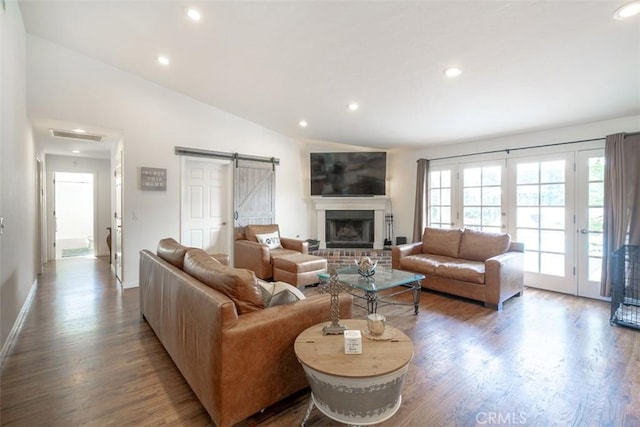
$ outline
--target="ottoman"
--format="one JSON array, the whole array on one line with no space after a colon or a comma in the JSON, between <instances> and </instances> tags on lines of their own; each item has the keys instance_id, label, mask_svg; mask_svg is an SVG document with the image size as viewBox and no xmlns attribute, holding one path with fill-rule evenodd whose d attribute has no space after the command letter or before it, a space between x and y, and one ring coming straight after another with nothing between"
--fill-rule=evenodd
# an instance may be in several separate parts
<instances>
[{"instance_id":1,"label":"ottoman","mask_svg":"<svg viewBox=\"0 0 640 427\"><path fill-rule=\"evenodd\" d=\"M274 258L273 263L273 277L274 281L283 281L298 287L314 284L319 282L318 273L326 272L327 268L327 259L312 255L298 253L296 254L285 255Z\"/></svg>"}]
</instances>

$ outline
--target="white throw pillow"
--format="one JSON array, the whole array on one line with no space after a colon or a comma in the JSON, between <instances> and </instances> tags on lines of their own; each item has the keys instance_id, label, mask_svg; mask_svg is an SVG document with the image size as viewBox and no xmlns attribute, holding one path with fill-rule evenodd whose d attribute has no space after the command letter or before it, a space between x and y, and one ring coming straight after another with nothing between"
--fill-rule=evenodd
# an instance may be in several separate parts
<instances>
[{"instance_id":1,"label":"white throw pillow","mask_svg":"<svg viewBox=\"0 0 640 427\"><path fill-rule=\"evenodd\" d=\"M267 245L271 249L282 248L278 232L271 232L273 233L261 234L256 234L256 238L259 243Z\"/></svg>"},{"instance_id":2,"label":"white throw pillow","mask_svg":"<svg viewBox=\"0 0 640 427\"><path fill-rule=\"evenodd\" d=\"M271 307L279 305L293 303L305 299L304 294L297 288L285 282L267 282L262 280L258 280L259 285L261 286L265 307Z\"/></svg>"}]
</instances>

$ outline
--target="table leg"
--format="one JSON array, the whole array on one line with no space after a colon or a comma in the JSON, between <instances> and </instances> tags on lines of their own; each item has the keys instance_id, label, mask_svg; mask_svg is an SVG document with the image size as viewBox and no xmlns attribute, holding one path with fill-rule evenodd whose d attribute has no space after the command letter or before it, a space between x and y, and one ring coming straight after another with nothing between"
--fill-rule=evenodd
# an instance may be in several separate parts
<instances>
[{"instance_id":1,"label":"table leg","mask_svg":"<svg viewBox=\"0 0 640 427\"><path fill-rule=\"evenodd\" d=\"M305 427L306 423L315 404L314 401L313 394L311 394L304 418L303 419L301 423L301 427Z\"/></svg>"},{"instance_id":2,"label":"table leg","mask_svg":"<svg viewBox=\"0 0 640 427\"><path fill-rule=\"evenodd\" d=\"M421 281L417 281L413 283L413 288L412 292L413 294L414 310L414 314L417 315L419 311L419 307L421 290Z\"/></svg>"},{"instance_id":3,"label":"table leg","mask_svg":"<svg viewBox=\"0 0 640 427\"><path fill-rule=\"evenodd\" d=\"M367 302L367 308L368 314L376 313L377 311L378 296L376 291L365 291L365 295Z\"/></svg>"}]
</instances>

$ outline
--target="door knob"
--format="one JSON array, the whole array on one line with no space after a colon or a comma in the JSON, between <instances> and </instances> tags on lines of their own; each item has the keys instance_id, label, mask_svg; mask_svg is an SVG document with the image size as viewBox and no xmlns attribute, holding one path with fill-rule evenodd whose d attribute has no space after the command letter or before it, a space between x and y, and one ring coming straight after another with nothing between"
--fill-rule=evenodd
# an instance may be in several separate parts
<instances>
[{"instance_id":1,"label":"door knob","mask_svg":"<svg viewBox=\"0 0 640 427\"><path fill-rule=\"evenodd\" d=\"M589 233L589 231L585 229L582 229L581 228L580 233L585 235Z\"/></svg>"}]
</instances>

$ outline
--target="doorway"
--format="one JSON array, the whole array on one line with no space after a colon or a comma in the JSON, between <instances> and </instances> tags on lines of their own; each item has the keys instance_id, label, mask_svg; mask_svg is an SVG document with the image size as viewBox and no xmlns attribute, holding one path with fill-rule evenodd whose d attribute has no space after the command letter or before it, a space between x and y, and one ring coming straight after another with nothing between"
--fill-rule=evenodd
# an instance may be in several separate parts
<instances>
[{"instance_id":1,"label":"doorway","mask_svg":"<svg viewBox=\"0 0 640 427\"><path fill-rule=\"evenodd\" d=\"M95 246L94 241L95 231L94 216L95 218L94 174L88 173L54 172L54 187L55 259L83 256L95 256Z\"/></svg>"}]
</instances>

